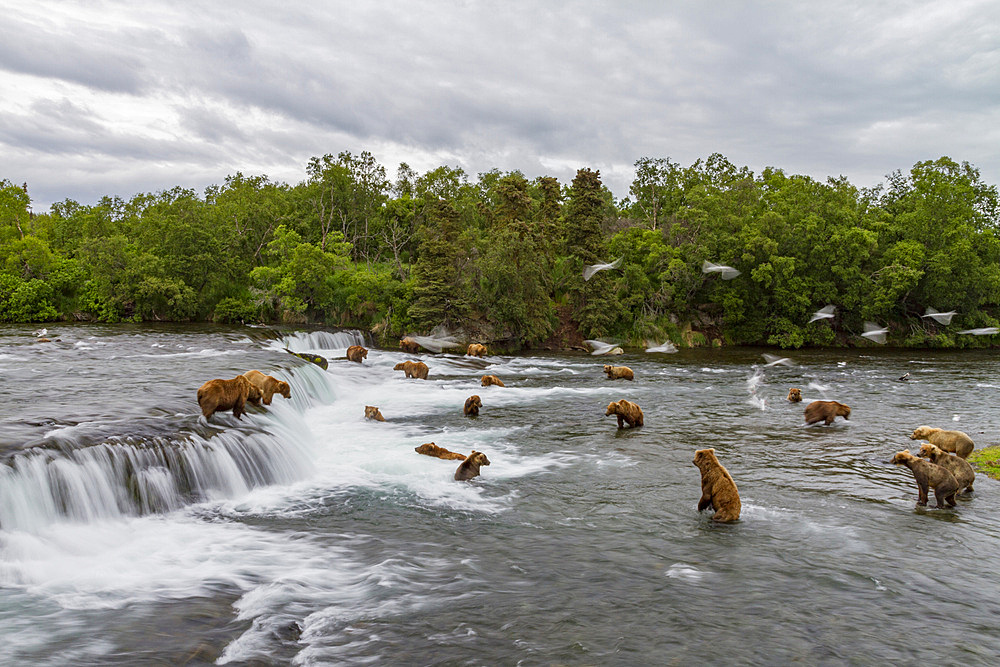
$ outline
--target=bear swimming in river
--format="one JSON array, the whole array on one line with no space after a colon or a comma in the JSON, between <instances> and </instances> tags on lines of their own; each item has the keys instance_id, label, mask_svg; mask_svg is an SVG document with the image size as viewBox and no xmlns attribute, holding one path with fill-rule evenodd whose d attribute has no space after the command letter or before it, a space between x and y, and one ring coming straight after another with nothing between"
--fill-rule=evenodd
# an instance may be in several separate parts
<instances>
[{"instance_id":1,"label":"bear swimming in river","mask_svg":"<svg viewBox=\"0 0 1000 667\"><path fill-rule=\"evenodd\" d=\"M801 390L798 388L790 388L787 398L788 402L802 402Z\"/></svg>"},{"instance_id":2,"label":"bear swimming in river","mask_svg":"<svg viewBox=\"0 0 1000 667\"><path fill-rule=\"evenodd\" d=\"M384 422L385 420L378 407L374 406L365 406L365 417L366 419Z\"/></svg>"},{"instance_id":3,"label":"bear swimming in river","mask_svg":"<svg viewBox=\"0 0 1000 667\"><path fill-rule=\"evenodd\" d=\"M473 450L469 455L459 466L456 471L454 478L457 481L466 481L480 475L480 466L489 466L490 462L484 453Z\"/></svg>"},{"instance_id":4,"label":"bear swimming in river","mask_svg":"<svg viewBox=\"0 0 1000 667\"><path fill-rule=\"evenodd\" d=\"M505 387L505 384L495 375L484 375L481 379L481 386L486 387L490 386L494 386Z\"/></svg>"},{"instance_id":5,"label":"bear swimming in river","mask_svg":"<svg viewBox=\"0 0 1000 667\"><path fill-rule=\"evenodd\" d=\"M416 453L448 460L466 460L466 456L456 452L452 452L439 446L432 442L421 445L415 448Z\"/></svg>"}]
</instances>

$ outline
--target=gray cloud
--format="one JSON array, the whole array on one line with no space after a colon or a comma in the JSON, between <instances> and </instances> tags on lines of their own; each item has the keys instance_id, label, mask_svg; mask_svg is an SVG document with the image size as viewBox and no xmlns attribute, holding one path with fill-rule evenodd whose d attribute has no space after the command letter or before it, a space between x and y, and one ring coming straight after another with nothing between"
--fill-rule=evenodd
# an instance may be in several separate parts
<instances>
[{"instance_id":1,"label":"gray cloud","mask_svg":"<svg viewBox=\"0 0 1000 667\"><path fill-rule=\"evenodd\" d=\"M598 167L619 197L627 194L631 165L639 156L670 157L686 165L715 151L757 171L768 165L822 179L843 174L860 186L873 185L891 171L946 154L976 164L990 183L1000 177L1000 160L994 152L1000 117L1000 8L985 0L958 3L738 4L669 3L539 5L532 3L297 3L287 11L266 3L111 4L87 21L86 5L72 5L72 16L60 18L64 4L50 3L18 25L16 38L0 45L0 67L33 84L31 111L0 102L0 149L17 156L0 176L23 181L26 169L48 155L94 155L104 161L152 165L144 173L167 178L139 189L162 189L200 172L217 182L236 169L300 181L309 156L368 149L392 171L401 159L422 170L446 163L474 174L496 167L571 179L577 167ZM116 127L109 110L122 103L123 94L156 117L173 116L170 127ZM58 190L61 173L38 174L48 190ZM34 58L44 43L49 57Z\"/></svg>"}]
</instances>

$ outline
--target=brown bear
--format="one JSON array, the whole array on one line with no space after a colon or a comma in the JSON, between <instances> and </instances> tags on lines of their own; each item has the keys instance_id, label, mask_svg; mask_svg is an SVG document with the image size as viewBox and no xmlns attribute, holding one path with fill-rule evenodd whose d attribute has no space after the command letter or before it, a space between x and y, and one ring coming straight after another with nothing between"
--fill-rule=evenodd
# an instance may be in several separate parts
<instances>
[{"instance_id":1,"label":"brown bear","mask_svg":"<svg viewBox=\"0 0 1000 667\"><path fill-rule=\"evenodd\" d=\"M365 406L365 417L366 419L384 422L385 420L378 407L374 406Z\"/></svg>"},{"instance_id":2,"label":"brown bear","mask_svg":"<svg viewBox=\"0 0 1000 667\"><path fill-rule=\"evenodd\" d=\"M476 343L473 343L468 346L467 351L467 356L483 357L487 355L487 347L484 345Z\"/></svg>"},{"instance_id":3,"label":"brown bear","mask_svg":"<svg viewBox=\"0 0 1000 667\"><path fill-rule=\"evenodd\" d=\"M928 487L933 488L937 502L937 508L941 509L945 508L944 502L951 506L955 506L956 502L954 497L959 489L959 485L954 475L943 467L917 457L912 454L907 449L896 453L889 463L905 465L912 471L918 488L918 505L926 506L928 498Z\"/></svg>"},{"instance_id":4,"label":"brown bear","mask_svg":"<svg viewBox=\"0 0 1000 667\"><path fill-rule=\"evenodd\" d=\"M346 358L350 361L358 363L363 363L363 359L367 358L368 350L360 345L353 345L348 347L346 353Z\"/></svg>"},{"instance_id":5,"label":"brown bear","mask_svg":"<svg viewBox=\"0 0 1000 667\"><path fill-rule=\"evenodd\" d=\"M257 399L247 399L253 404L258 406L262 400L264 405L271 405L272 401L273 395L277 393L282 395L285 399L290 399L290 386L287 382L279 380L270 375L266 375L258 370L252 370L243 374L257 389L260 395Z\"/></svg>"},{"instance_id":6,"label":"brown bear","mask_svg":"<svg viewBox=\"0 0 1000 667\"><path fill-rule=\"evenodd\" d=\"M484 453L473 450L469 455L459 466L456 471L454 478L457 481L466 481L471 479L480 475L480 466L489 466L490 462Z\"/></svg>"},{"instance_id":7,"label":"brown bear","mask_svg":"<svg viewBox=\"0 0 1000 667\"><path fill-rule=\"evenodd\" d=\"M400 340L399 346L404 352L412 354L417 354L420 350L420 346L413 338L405 337Z\"/></svg>"},{"instance_id":8,"label":"brown bear","mask_svg":"<svg viewBox=\"0 0 1000 667\"><path fill-rule=\"evenodd\" d=\"M490 386L494 386L505 387L505 384L495 375L484 375L481 379L481 386L486 387Z\"/></svg>"},{"instance_id":9,"label":"brown bear","mask_svg":"<svg viewBox=\"0 0 1000 667\"><path fill-rule=\"evenodd\" d=\"M804 413L805 417L805 421L807 425L819 422L824 420L825 425L830 425L834 420L836 416L842 416L845 420L849 418L851 411L850 407L841 403L834 401L812 401L805 409Z\"/></svg>"},{"instance_id":10,"label":"brown bear","mask_svg":"<svg viewBox=\"0 0 1000 667\"><path fill-rule=\"evenodd\" d=\"M241 375L231 379L214 379L206 382L197 390L197 398L203 414L207 418L216 412L232 409L235 417L240 418L245 412L244 406L247 401L259 401L262 393L245 376Z\"/></svg>"},{"instance_id":11,"label":"brown bear","mask_svg":"<svg viewBox=\"0 0 1000 667\"><path fill-rule=\"evenodd\" d=\"M919 451L919 457L929 458L931 462L948 470L954 475L959 485L960 493L972 493L975 479L975 473L971 465L964 459L944 451L932 443L923 443Z\"/></svg>"},{"instance_id":12,"label":"brown bear","mask_svg":"<svg viewBox=\"0 0 1000 667\"><path fill-rule=\"evenodd\" d=\"M801 390L798 388L790 388L788 393L787 400L794 403L803 401L802 400Z\"/></svg>"},{"instance_id":13,"label":"brown bear","mask_svg":"<svg viewBox=\"0 0 1000 667\"><path fill-rule=\"evenodd\" d=\"M404 362L399 363L394 366L394 370L403 370L405 374L406 378L423 379L427 379L429 370L427 365L422 362L414 362L409 360Z\"/></svg>"},{"instance_id":14,"label":"brown bear","mask_svg":"<svg viewBox=\"0 0 1000 667\"><path fill-rule=\"evenodd\" d=\"M607 408L605 416L617 415L618 429L624 428L623 423L627 422L630 427L639 427L643 426L643 414L641 409L638 405L627 400L622 400L610 403Z\"/></svg>"},{"instance_id":15,"label":"brown bear","mask_svg":"<svg viewBox=\"0 0 1000 667\"><path fill-rule=\"evenodd\" d=\"M465 416L479 416L479 409L482 405L481 398L477 395L471 395L466 401L464 405L463 412Z\"/></svg>"},{"instance_id":16,"label":"brown bear","mask_svg":"<svg viewBox=\"0 0 1000 667\"><path fill-rule=\"evenodd\" d=\"M439 446L432 442L421 445L415 448L416 453L448 460L466 460L466 456L456 452L452 452Z\"/></svg>"},{"instance_id":17,"label":"brown bear","mask_svg":"<svg viewBox=\"0 0 1000 667\"><path fill-rule=\"evenodd\" d=\"M944 430L927 426L919 426L909 437L913 440L924 439L935 445L946 452L953 452L962 459L966 459L975 447L972 440L965 432Z\"/></svg>"},{"instance_id":18,"label":"brown bear","mask_svg":"<svg viewBox=\"0 0 1000 667\"><path fill-rule=\"evenodd\" d=\"M604 365L603 369L609 379L621 379L634 380L634 373L630 368L623 366Z\"/></svg>"},{"instance_id":19,"label":"brown bear","mask_svg":"<svg viewBox=\"0 0 1000 667\"><path fill-rule=\"evenodd\" d=\"M741 503L737 487L732 477L723 465L718 461L713 448L696 450L693 462L699 469L701 473L702 495L697 507L699 513L709 507L715 510L712 521L723 522L729 522L738 520L741 512Z\"/></svg>"}]
</instances>

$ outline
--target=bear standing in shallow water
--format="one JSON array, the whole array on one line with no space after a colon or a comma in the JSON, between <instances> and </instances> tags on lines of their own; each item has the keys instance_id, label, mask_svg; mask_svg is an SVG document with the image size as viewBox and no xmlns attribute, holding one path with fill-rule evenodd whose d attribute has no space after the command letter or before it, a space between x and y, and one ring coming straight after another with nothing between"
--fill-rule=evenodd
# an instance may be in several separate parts
<instances>
[{"instance_id":1,"label":"bear standing in shallow water","mask_svg":"<svg viewBox=\"0 0 1000 667\"><path fill-rule=\"evenodd\" d=\"M346 358L350 361L358 363L363 363L363 359L367 358L368 350L360 345L353 345L348 347L346 353Z\"/></svg>"},{"instance_id":2,"label":"bear standing in shallow water","mask_svg":"<svg viewBox=\"0 0 1000 667\"><path fill-rule=\"evenodd\" d=\"M913 440L925 439L946 452L953 452L962 459L966 459L974 449L974 442L966 433L959 431L951 431L925 426L919 426L909 437Z\"/></svg>"},{"instance_id":3,"label":"bear standing in shallow water","mask_svg":"<svg viewBox=\"0 0 1000 667\"><path fill-rule=\"evenodd\" d=\"M729 522L738 520L741 512L741 504L738 490L734 481L724 466L718 461L713 448L696 450L693 462L699 469L701 473L702 495L697 507L699 512L707 508L714 509L713 521L722 522Z\"/></svg>"},{"instance_id":4,"label":"bear standing in shallow water","mask_svg":"<svg viewBox=\"0 0 1000 667\"><path fill-rule=\"evenodd\" d=\"M628 423L629 427L642 427L644 422L643 413L640 407L636 404L623 399L619 401L610 403L607 408L605 416L616 415L619 429L624 428L624 423Z\"/></svg>"},{"instance_id":5,"label":"bear standing in shallow water","mask_svg":"<svg viewBox=\"0 0 1000 667\"><path fill-rule=\"evenodd\" d=\"M197 399L203 415L206 419L214 413L232 409L233 415L239 419L245 412L245 402L250 401L260 401L261 393L245 376L241 375L231 379L214 379L206 382L197 390Z\"/></svg>"},{"instance_id":6,"label":"bear standing in shallow water","mask_svg":"<svg viewBox=\"0 0 1000 667\"><path fill-rule=\"evenodd\" d=\"M809 425L820 421L824 421L825 425L830 425L834 420L836 416L842 416L845 420L849 418L851 411L850 407L844 404L834 401L812 401L805 409L804 413L806 425Z\"/></svg>"},{"instance_id":7,"label":"bear standing in shallow water","mask_svg":"<svg viewBox=\"0 0 1000 667\"><path fill-rule=\"evenodd\" d=\"M486 356L487 352L487 347L484 345L476 343L473 343L468 346L466 356L482 357Z\"/></svg>"},{"instance_id":8,"label":"bear standing in shallow water","mask_svg":"<svg viewBox=\"0 0 1000 667\"><path fill-rule=\"evenodd\" d=\"M604 365L603 369L609 379L621 379L634 380L634 372L628 367L622 366Z\"/></svg>"},{"instance_id":9,"label":"bear standing in shallow water","mask_svg":"<svg viewBox=\"0 0 1000 667\"><path fill-rule=\"evenodd\" d=\"M969 493L974 491L973 486L975 479L975 472L970 464L964 459L952 454L948 453L931 443L923 443L919 451L919 457L929 458L931 462L948 470L954 475L959 485L960 492Z\"/></svg>"},{"instance_id":10,"label":"bear standing in shallow water","mask_svg":"<svg viewBox=\"0 0 1000 667\"><path fill-rule=\"evenodd\" d=\"M956 505L955 496L959 487L958 483L953 474L944 468L914 456L907 450L896 453L889 463L907 466L912 472L918 488L918 505L926 507L928 499L928 488L934 489L938 509L945 509L945 502L952 507Z\"/></svg>"},{"instance_id":11,"label":"bear standing in shallow water","mask_svg":"<svg viewBox=\"0 0 1000 667\"><path fill-rule=\"evenodd\" d=\"M456 471L454 478L457 481L466 481L471 479L480 475L480 466L489 466L490 462L484 453L473 450L469 455L459 466Z\"/></svg>"},{"instance_id":12,"label":"bear standing in shallow water","mask_svg":"<svg viewBox=\"0 0 1000 667\"><path fill-rule=\"evenodd\" d=\"M399 363L394 366L394 370L402 370L407 378L422 379L427 380L429 369L425 363L421 362L408 361Z\"/></svg>"},{"instance_id":13,"label":"bear standing in shallow water","mask_svg":"<svg viewBox=\"0 0 1000 667\"><path fill-rule=\"evenodd\" d=\"M385 420L378 407L374 406L365 406L365 417L366 419L384 422Z\"/></svg>"},{"instance_id":14,"label":"bear standing in shallow water","mask_svg":"<svg viewBox=\"0 0 1000 667\"><path fill-rule=\"evenodd\" d=\"M465 416L479 416L479 410L482 405L481 398L477 395L471 395L466 401L464 405L463 412Z\"/></svg>"},{"instance_id":15,"label":"bear standing in shallow water","mask_svg":"<svg viewBox=\"0 0 1000 667\"><path fill-rule=\"evenodd\" d=\"M414 354L418 353L420 350L420 346L413 338L405 337L401 339L399 345L400 349L407 353Z\"/></svg>"}]
</instances>

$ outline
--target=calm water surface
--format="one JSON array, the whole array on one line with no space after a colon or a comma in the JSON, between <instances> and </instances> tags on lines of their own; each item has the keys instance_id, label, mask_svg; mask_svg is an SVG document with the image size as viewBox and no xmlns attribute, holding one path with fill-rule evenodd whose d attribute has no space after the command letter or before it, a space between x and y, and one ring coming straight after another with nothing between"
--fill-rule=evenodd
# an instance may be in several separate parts
<instances>
[{"instance_id":1,"label":"calm water surface","mask_svg":"<svg viewBox=\"0 0 1000 667\"><path fill-rule=\"evenodd\" d=\"M1000 441L1000 363L995 352L844 350L790 352L798 366L761 368L761 349L729 349L615 357L635 370L636 382L605 380L602 358L579 354L467 358L457 355L419 355L430 367L430 381L405 380L392 366L410 355L372 348L364 366L337 359L361 334L239 328L49 325L50 343L35 343L32 326L0 329L0 663L49 665L250 664L660 665L665 664L996 664L1000 655L1000 486L980 474L974 496L952 510L918 509L911 472L883 464L895 451L916 446L906 435L921 423L964 430L981 446ZM255 368L289 381L293 395L235 420L230 413L201 420L194 393L202 382ZM740 486L744 515L737 525L716 525L695 510L701 489L693 451L712 446ZM412 448L431 441L455 451L483 450L493 463L472 484L452 481L456 463L416 455ZM836 399L852 406L852 419L829 426L803 427L802 407L783 400L790 386L801 387L806 400ZM619 397L635 401L645 410L645 428L620 432L604 408ZM285 352L285 347L329 356L327 372ZM463 418L461 405L474 392L484 401L479 419ZM380 406L386 423L364 421L364 405ZM485 373L497 374L508 387L479 387Z\"/></svg>"}]
</instances>

